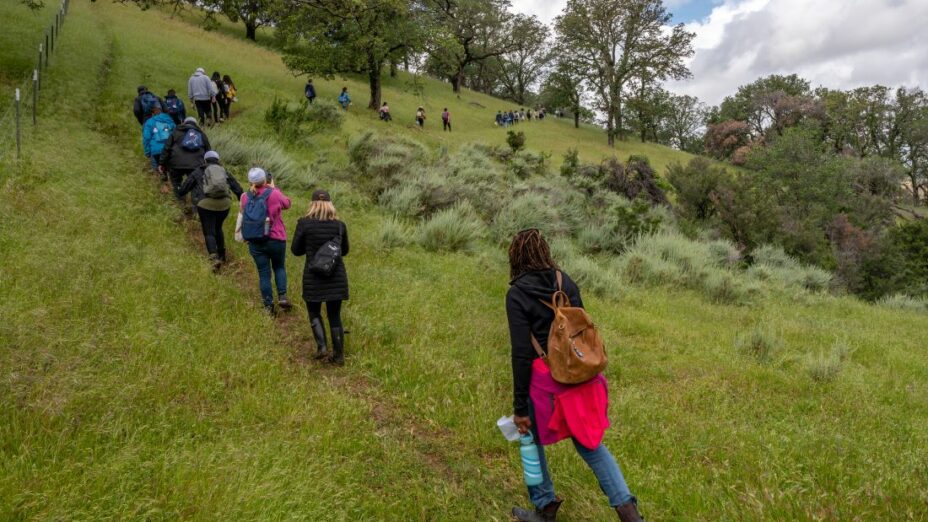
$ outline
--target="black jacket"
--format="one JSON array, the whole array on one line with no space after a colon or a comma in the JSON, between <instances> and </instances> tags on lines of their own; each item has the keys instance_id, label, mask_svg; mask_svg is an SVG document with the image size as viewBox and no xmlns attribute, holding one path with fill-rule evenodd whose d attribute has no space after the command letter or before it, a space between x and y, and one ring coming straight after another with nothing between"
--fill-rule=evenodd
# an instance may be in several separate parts
<instances>
[{"instance_id":1,"label":"black jacket","mask_svg":"<svg viewBox=\"0 0 928 522\"><path fill-rule=\"evenodd\" d=\"M133 110L134 114L140 125L144 125L145 122L150 115L145 113L142 106L141 99L143 95L148 93L151 91L147 91L140 94L135 98L133 106ZM159 103L162 107L162 111L164 109L164 105L163 100L159 97L155 96Z\"/></svg>"},{"instance_id":2,"label":"black jacket","mask_svg":"<svg viewBox=\"0 0 928 522\"><path fill-rule=\"evenodd\" d=\"M208 138L199 126L193 123L185 123L175 127L175 128L165 144L164 149L161 155L161 164L171 169L188 170L196 169L205 165L204 154L211 149ZM181 146L185 133L192 128L199 130L202 134L204 146L202 149L195 151L188 151Z\"/></svg>"},{"instance_id":3,"label":"black jacket","mask_svg":"<svg viewBox=\"0 0 928 522\"><path fill-rule=\"evenodd\" d=\"M314 255L324 244L340 234L341 240L342 258L349 254L349 243L347 229L343 222L337 220L331 221L321 221L304 217L298 221L291 245L291 252L297 256L306 256L306 265L303 272L303 299L307 302L324 302L350 299L347 275L343 259L339 259L331 276L325 277L311 271L308 266L311 262Z\"/></svg>"},{"instance_id":4,"label":"black jacket","mask_svg":"<svg viewBox=\"0 0 928 522\"><path fill-rule=\"evenodd\" d=\"M510 332L514 394L513 411L517 416L528 416L529 390L533 362L538 356L531 342L532 333L543 348L546 349L549 331L554 317L553 311L540 301L550 302L552 295L557 289L556 274L554 270L526 272L511 282L506 298L506 308ZM573 306L584 307L579 289L566 273L563 273L563 289Z\"/></svg>"},{"instance_id":5,"label":"black jacket","mask_svg":"<svg viewBox=\"0 0 928 522\"><path fill-rule=\"evenodd\" d=\"M191 199L194 206L198 204L200 200L205 198L203 186L205 171L205 165L197 169L186 177L178 192L177 197L184 197L188 192L192 192ZM230 174L226 170L227 181L231 190L235 195L237 200L240 200L243 193L243 189L237 180ZM213 160L206 162L207 166L213 163Z\"/></svg>"}]
</instances>

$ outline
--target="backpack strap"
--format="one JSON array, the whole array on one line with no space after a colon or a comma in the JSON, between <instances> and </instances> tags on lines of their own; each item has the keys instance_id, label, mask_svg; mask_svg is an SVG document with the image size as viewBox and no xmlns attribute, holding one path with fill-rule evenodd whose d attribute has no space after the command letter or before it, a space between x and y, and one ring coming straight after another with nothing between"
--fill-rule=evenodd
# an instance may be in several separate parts
<instances>
[{"instance_id":1,"label":"backpack strap","mask_svg":"<svg viewBox=\"0 0 928 522\"><path fill-rule=\"evenodd\" d=\"M550 303L540 299L539 300L540 302L552 310L556 312L558 308L566 307L570 307L570 300L566 293L563 290L563 275L560 270L556 270L557 290L552 295Z\"/></svg>"},{"instance_id":2,"label":"backpack strap","mask_svg":"<svg viewBox=\"0 0 928 522\"><path fill-rule=\"evenodd\" d=\"M547 355L544 351L540 344L533 334L531 334L531 342L536 352L541 359L545 360L547 359Z\"/></svg>"}]
</instances>

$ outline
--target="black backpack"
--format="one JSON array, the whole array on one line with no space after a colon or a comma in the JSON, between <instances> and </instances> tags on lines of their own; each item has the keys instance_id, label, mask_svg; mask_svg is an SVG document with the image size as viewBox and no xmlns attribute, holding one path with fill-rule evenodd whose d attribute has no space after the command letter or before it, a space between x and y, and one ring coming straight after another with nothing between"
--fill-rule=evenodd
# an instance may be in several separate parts
<instances>
[{"instance_id":1,"label":"black backpack","mask_svg":"<svg viewBox=\"0 0 928 522\"><path fill-rule=\"evenodd\" d=\"M314 255L309 265L309 270L321 276L328 277L333 274L338 261L341 256L341 252L342 230L339 226L339 233L332 239L328 241L320 247Z\"/></svg>"}]
</instances>

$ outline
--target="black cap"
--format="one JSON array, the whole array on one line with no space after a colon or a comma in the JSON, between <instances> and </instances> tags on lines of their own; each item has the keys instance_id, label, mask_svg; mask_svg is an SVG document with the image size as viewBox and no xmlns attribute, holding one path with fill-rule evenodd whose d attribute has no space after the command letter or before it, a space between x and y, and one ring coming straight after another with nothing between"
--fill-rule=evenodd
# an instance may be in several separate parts
<instances>
[{"instance_id":1,"label":"black cap","mask_svg":"<svg viewBox=\"0 0 928 522\"><path fill-rule=\"evenodd\" d=\"M332 201L328 192L322 189L317 189L319 190L314 191L312 195L312 201Z\"/></svg>"},{"instance_id":2,"label":"black cap","mask_svg":"<svg viewBox=\"0 0 928 522\"><path fill-rule=\"evenodd\" d=\"M145 85L140 85L139 87L138 85L137 92L140 94L146 91L147 91L147 87L143 86Z\"/></svg>"}]
</instances>

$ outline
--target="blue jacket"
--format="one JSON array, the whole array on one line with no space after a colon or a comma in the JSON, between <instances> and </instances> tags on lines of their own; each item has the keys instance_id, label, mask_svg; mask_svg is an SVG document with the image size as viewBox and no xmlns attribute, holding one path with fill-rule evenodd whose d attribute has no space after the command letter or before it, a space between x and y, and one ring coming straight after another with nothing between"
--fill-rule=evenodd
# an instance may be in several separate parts
<instances>
[{"instance_id":1,"label":"blue jacket","mask_svg":"<svg viewBox=\"0 0 928 522\"><path fill-rule=\"evenodd\" d=\"M171 135L175 125L171 117L165 113L160 113L147 120L143 126L142 137L143 145L145 156L157 155L161 154L167 141L167 137ZM162 140L157 140L156 133L166 137Z\"/></svg>"},{"instance_id":2,"label":"blue jacket","mask_svg":"<svg viewBox=\"0 0 928 522\"><path fill-rule=\"evenodd\" d=\"M339 95L338 100L338 101L342 106L346 106L351 102L350 97L347 92L343 92Z\"/></svg>"},{"instance_id":3,"label":"blue jacket","mask_svg":"<svg viewBox=\"0 0 928 522\"><path fill-rule=\"evenodd\" d=\"M315 98L316 96L316 92L313 84L307 83L305 87L305 97L308 98Z\"/></svg>"}]
</instances>

